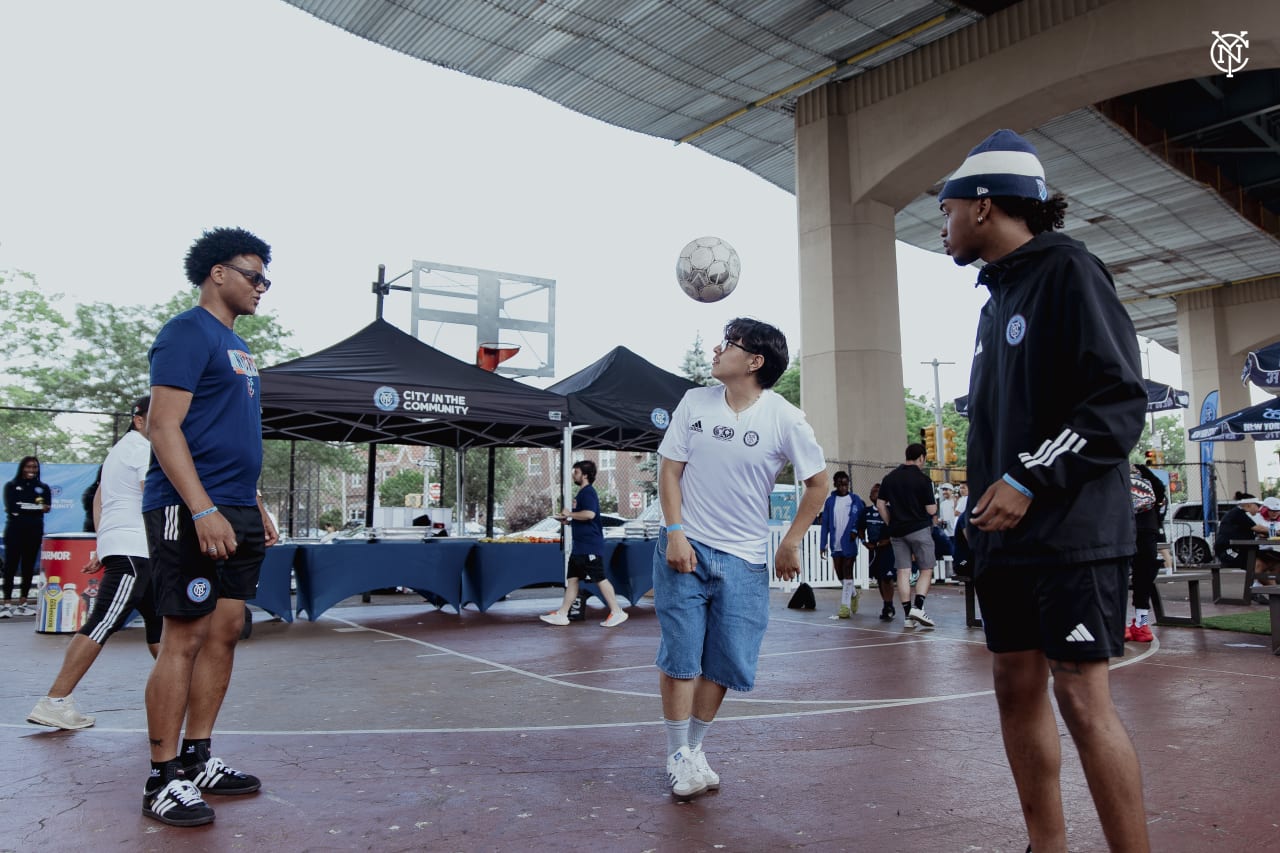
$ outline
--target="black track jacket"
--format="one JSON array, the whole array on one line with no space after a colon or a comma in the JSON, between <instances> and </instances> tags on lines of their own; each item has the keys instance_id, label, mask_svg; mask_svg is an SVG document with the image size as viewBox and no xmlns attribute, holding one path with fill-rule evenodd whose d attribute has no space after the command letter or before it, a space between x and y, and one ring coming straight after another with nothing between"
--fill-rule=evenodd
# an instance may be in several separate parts
<instances>
[{"instance_id":1,"label":"black track jacket","mask_svg":"<svg viewBox=\"0 0 1280 853\"><path fill-rule=\"evenodd\" d=\"M1146 394L1134 327L1120 302L1106 267L1077 240L1047 231L980 271L978 283L987 285L991 295L981 312L970 382L967 474L972 507L988 487L1007 474L1035 494L1025 517L1011 530L987 534L968 525L976 573L995 566L1075 564L1127 557L1135 552L1135 527L1130 497L1128 455L1140 437L1145 416Z\"/></svg>"}]
</instances>

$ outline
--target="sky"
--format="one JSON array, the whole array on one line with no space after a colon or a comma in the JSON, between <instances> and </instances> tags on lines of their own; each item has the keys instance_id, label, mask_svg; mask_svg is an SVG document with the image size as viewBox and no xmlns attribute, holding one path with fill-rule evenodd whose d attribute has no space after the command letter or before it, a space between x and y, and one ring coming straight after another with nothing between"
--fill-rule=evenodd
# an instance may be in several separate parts
<instances>
[{"instance_id":1,"label":"sky","mask_svg":"<svg viewBox=\"0 0 1280 853\"><path fill-rule=\"evenodd\" d=\"M370 285L382 263L389 279L408 271L414 259L556 280L556 379L564 378L621 344L673 372L699 334L708 353L728 318L745 314L775 323L801 351L795 198L742 168L704 153L588 119L528 92L450 72L362 40L278 0L124 0L118 4L75 0L69 3L6 3L0 9L0 268L34 273L43 291L67 294L67 303L154 304L186 288L181 261L192 240L208 227L235 225L251 229L273 245L272 288L261 305L294 333L293 346L310 353L356 332L376 316ZM974 330L985 292L974 288L975 270L957 268L944 255L899 244L898 269L903 318L904 382L913 392L933 399L933 358L943 363L938 376L943 402L966 393ZM689 239L717 235L737 248L743 267L738 289L721 303L703 305L683 296L674 279L675 260ZM1180 382L1177 356L1152 343L1149 376L1173 384ZM383 317L406 331L410 328L410 296L392 292ZM433 339L456 357L470 358L447 337ZM539 355L536 338L514 364Z\"/></svg>"}]
</instances>

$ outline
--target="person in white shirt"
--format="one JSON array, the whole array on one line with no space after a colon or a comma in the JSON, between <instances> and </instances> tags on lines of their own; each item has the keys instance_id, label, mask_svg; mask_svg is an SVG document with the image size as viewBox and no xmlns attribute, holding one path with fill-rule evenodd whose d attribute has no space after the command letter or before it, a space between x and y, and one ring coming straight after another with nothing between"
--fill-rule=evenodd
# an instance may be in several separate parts
<instances>
[{"instance_id":1,"label":"person in white shirt","mask_svg":"<svg viewBox=\"0 0 1280 853\"><path fill-rule=\"evenodd\" d=\"M97 658L107 639L123 627L136 609L142 614L146 625L146 640L153 658L158 652L162 623L154 608L147 544L141 509L142 489L150 459L150 444L146 436L150 396L144 396L134 403L129 430L110 451L102 467L100 483L93 500L93 516L97 533L96 552L84 572L104 571L87 620L67 648L62 666L46 696L39 700L26 720L35 724L70 730L94 726L95 718L79 711L71 694Z\"/></svg>"},{"instance_id":2,"label":"person in white shirt","mask_svg":"<svg viewBox=\"0 0 1280 853\"><path fill-rule=\"evenodd\" d=\"M673 795L684 800L720 786L720 777L709 767L701 744L728 689L751 690L769 613L769 577L766 563L769 497L778 474L788 460L806 487L794 519L777 549L774 561L776 576L786 581L799 575L799 546L826 496L828 480L824 454L802 412L770 389L787 368L789 359L785 336L771 325L739 317L725 326L724 339L714 350L711 375L723 385L689 390L676 408L660 447L659 495L665 523L654 557L654 599L661 632L657 663L667 739L667 774Z\"/></svg>"}]
</instances>

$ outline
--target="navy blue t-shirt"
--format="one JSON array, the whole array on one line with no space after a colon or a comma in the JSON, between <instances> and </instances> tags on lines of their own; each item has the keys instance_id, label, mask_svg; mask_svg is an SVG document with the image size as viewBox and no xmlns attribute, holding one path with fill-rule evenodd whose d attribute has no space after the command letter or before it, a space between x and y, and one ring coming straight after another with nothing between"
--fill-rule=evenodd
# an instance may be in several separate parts
<instances>
[{"instance_id":1,"label":"navy blue t-shirt","mask_svg":"<svg viewBox=\"0 0 1280 853\"><path fill-rule=\"evenodd\" d=\"M257 367L243 339L199 305L169 320L159 333L149 353L151 385L174 387L193 393L193 399L181 427L202 485L215 505L256 506L256 490L262 462L260 380ZM143 512L183 502L159 465L153 452L143 494Z\"/></svg>"},{"instance_id":2,"label":"navy blue t-shirt","mask_svg":"<svg viewBox=\"0 0 1280 853\"><path fill-rule=\"evenodd\" d=\"M590 483L581 487L574 499L572 507L573 511L589 510L596 514L590 521L571 520L572 543L571 554L603 556L604 542L598 497L594 488Z\"/></svg>"}]
</instances>

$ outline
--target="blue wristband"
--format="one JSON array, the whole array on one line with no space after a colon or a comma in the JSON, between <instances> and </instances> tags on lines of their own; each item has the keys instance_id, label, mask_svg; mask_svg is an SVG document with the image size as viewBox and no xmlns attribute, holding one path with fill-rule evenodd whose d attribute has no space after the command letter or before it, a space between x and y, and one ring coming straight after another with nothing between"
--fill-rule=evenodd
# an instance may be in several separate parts
<instances>
[{"instance_id":1,"label":"blue wristband","mask_svg":"<svg viewBox=\"0 0 1280 853\"><path fill-rule=\"evenodd\" d=\"M683 525L678 523L676 524L667 525L666 530L669 532L679 531L683 531Z\"/></svg>"},{"instance_id":2,"label":"blue wristband","mask_svg":"<svg viewBox=\"0 0 1280 853\"><path fill-rule=\"evenodd\" d=\"M219 511L216 505L193 515L191 517L193 521L202 518Z\"/></svg>"},{"instance_id":3,"label":"blue wristband","mask_svg":"<svg viewBox=\"0 0 1280 853\"><path fill-rule=\"evenodd\" d=\"M1004 474L1002 480L1029 499L1034 499L1034 493L1024 486L1015 480L1010 475Z\"/></svg>"}]
</instances>

